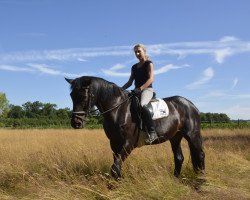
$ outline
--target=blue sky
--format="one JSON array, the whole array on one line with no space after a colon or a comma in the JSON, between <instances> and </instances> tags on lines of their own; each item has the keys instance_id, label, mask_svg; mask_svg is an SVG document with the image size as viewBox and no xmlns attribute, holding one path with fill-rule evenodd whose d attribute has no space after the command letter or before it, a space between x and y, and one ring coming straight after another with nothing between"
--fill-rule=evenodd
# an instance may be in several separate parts
<instances>
[{"instance_id":1,"label":"blue sky","mask_svg":"<svg viewBox=\"0 0 250 200\"><path fill-rule=\"evenodd\" d=\"M131 48L138 43L142 43L146 45L150 59L154 62L155 72L154 88L158 97L166 97L176 95L184 96L193 102L201 112L209 112L226 113L231 119L250 119L250 15L250 1L246 0L191 0L187 1L153 0L108 0L104 1L92 0L0 0L0 92L5 92L10 104L21 105L29 101L40 101L44 103L55 103L59 108L72 107L69 91L69 87L63 77L74 78L84 75L98 76L122 86L128 79L131 67L137 61Z\"/></svg>"}]
</instances>

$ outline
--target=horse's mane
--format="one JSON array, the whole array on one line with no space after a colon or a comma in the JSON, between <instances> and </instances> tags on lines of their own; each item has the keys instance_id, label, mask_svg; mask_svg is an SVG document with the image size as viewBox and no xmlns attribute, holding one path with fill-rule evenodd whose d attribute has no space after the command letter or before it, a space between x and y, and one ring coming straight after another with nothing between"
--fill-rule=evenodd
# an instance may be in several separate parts
<instances>
[{"instance_id":1,"label":"horse's mane","mask_svg":"<svg viewBox=\"0 0 250 200\"><path fill-rule=\"evenodd\" d=\"M92 86L95 90L100 90L97 92L101 94L103 99L108 99L121 96L122 95L124 95L124 89L123 89L112 82L110 82L102 78L98 77L87 76L83 76L79 78L78 77L78 81L81 86L87 86L91 84Z\"/></svg>"}]
</instances>

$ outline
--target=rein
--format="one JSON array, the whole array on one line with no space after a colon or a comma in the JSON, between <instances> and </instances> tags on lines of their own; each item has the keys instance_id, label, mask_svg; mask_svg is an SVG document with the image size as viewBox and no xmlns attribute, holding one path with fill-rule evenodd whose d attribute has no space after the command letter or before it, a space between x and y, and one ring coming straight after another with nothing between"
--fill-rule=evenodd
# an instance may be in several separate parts
<instances>
[{"instance_id":1,"label":"rein","mask_svg":"<svg viewBox=\"0 0 250 200\"><path fill-rule=\"evenodd\" d=\"M117 108L127 101L132 98L133 95L131 95L122 102L115 106L103 112L99 112L100 115L103 115ZM90 111L80 111L72 112L72 114L76 114L85 115L87 116L99 110L98 107L97 109ZM88 105L89 109L88 110L90 109L91 105L91 97L89 97L88 101ZM93 96L94 95L90 92L89 87L87 87L85 88L89 90L89 96Z\"/></svg>"},{"instance_id":2,"label":"rein","mask_svg":"<svg viewBox=\"0 0 250 200\"><path fill-rule=\"evenodd\" d=\"M119 104L103 112L100 112L100 115L103 115L117 108L130 99L131 99L132 96L129 97ZM99 109L95 109L94 111L90 111L89 113L95 112Z\"/></svg>"}]
</instances>

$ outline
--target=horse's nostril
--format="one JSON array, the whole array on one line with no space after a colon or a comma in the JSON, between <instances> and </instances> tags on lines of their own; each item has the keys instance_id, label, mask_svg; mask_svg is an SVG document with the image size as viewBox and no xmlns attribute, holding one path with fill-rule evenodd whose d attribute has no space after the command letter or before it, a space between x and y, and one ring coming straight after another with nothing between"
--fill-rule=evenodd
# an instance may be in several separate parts
<instances>
[{"instance_id":1,"label":"horse's nostril","mask_svg":"<svg viewBox=\"0 0 250 200\"><path fill-rule=\"evenodd\" d=\"M81 126L81 123L76 123L76 126L79 127Z\"/></svg>"},{"instance_id":2,"label":"horse's nostril","mask_svg":"<svg viewBox=\"0 0 250 200\"><path fill-rule=\"evenodd\" d=\"M76 129L82 128L83 123L80 119L76 118L72 118L71 122L71 126Z\"/></svg>"}]
</instances>

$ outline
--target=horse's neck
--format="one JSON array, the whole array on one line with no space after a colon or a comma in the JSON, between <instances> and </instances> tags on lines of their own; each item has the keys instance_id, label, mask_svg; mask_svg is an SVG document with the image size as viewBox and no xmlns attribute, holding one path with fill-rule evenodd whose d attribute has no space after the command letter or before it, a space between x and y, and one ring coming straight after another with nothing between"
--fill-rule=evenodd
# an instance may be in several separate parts
<instances>
[{"instance_id":1,"label":"horse's neck","mask_svg":"<svg viewBox=\"0 0 250 200\"><path fill-rule=\"evenodd\" d=\"M117 91L111 90L105 90L105 88L100 88L99 97L98 95L97 105L96 105L101 112L105 112L106 111L114 108L126 100L127 97L128 99L128 95L123 92L118 88L114 88L118 90Z\"/></svg>"}]
</instances>

